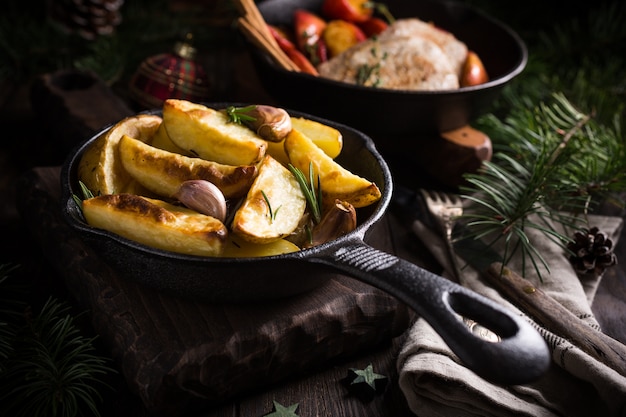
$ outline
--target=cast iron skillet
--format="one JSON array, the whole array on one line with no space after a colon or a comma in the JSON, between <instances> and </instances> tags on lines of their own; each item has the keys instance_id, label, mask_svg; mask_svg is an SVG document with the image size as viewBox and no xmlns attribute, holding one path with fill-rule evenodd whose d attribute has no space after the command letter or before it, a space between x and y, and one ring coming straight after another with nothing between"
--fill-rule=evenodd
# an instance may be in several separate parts
<instances>
[{"instance_id":1,"label":"cast iron skillet","mask_svg":"<svg viewBox=\"0 0 626 417\"><path fill-rule=\"evenodd\" d=\"M87 226L72 196L80 194L77 175L77 167L83 152L100 135L105 133L110 126L78 146L68 157L61 170L62 210L66 220L98 255L121 276L171 295L192 298L208 302L240 302L267 301L308 291L324 283L331 276L341 273L379 288L398 298L427 320L466 365L484 378L503 384L520 384L536 379L546 370L550 362L547 347L542 337L524 320L495 302L406 261L373 248L363 241L369 230L384 214L390 202L392 191L392 178L388 167L369 137L347 126L299 112L288 110L291 115L317 120L339 129L343 133L344 147L337 160L348 169L375 182L381 189L382 197L378 204L358 212L359 222L357 229L331 242L295 253L263 258L217 258L183 255L147 247L111 233ZM460 320L457 314L471 318L496 332L503 340L498 343L490 343L473 334ZM224 108L233 103L207 103L211 108Z\"/></svg>"},{"instance_id":2,"label":"cast iron skillet","mask_svg":"<svg viewBox=\"0 0 626 417\"><path fill-rule=\"evenodd\" d=\"M516 33L503 23L459 1L447 0L388 0L384 2L396 18L418 17L422 20L431 22L452 33L480 56L491 78L489 82L482 85L462 88L455 90L421 92L380 89L358 86L296 72L286 71L277 66L263 53L248 43L256 70L264 87L281 105L341 122L360 130L376 138L383 135L387 137L406 136L414 140L465 126L484 113L501 92L502 88L522 72L527 62L527 50L525 44ZM264 0L258 6L267 23L282 26L291 26L294 8L305 8L319 14L322 0Z\"/></svg>"}]
</instances>

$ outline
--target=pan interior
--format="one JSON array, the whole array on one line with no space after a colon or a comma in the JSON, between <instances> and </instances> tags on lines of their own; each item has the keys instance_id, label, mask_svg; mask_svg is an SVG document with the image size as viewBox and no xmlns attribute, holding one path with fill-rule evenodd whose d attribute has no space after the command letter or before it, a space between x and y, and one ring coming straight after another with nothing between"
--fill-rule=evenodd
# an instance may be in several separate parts
<instances>
[{"instance_id":1,"label":"pan interior","mask_svg":"<svg viewBox=\"0 0 626 417\"><path fill-rule=\"evenodd\" d=\"M332 270L317 265L303 269L311 270L310 274L302 273L302 259L316 254L316 248L288 254L262 258L215 258L185 255L152 248L124 238L112 233L89 226L85 221L73 197L82 195L78 181L77 168L83 152L101 135L106 133L110 126L76 147L70 154L62 167L61 180L63 197L62 212L67 222L94 251L102 261L124 277L165 292L185 297L235 302L279 298L311 290L325 283L333 274ZM337 161L343 166L353 172L376 183L383 195L379 202L368 207L357 210L358 226L356 230L341 238L320 246L340 244L346 239L362 239L370 228L382 217L391 200L392 182L389 168L368 136L347 126L302 112L286 109L291 115L313 119L337 128L342 132L344 148ZM221 103L203 103L212 108L224 108L230 105L245 107L246 103ZM160 115L158 110L149 113ZM294 282L294 276L299 276L298 280Z\"/></svg>"}]
</instances>

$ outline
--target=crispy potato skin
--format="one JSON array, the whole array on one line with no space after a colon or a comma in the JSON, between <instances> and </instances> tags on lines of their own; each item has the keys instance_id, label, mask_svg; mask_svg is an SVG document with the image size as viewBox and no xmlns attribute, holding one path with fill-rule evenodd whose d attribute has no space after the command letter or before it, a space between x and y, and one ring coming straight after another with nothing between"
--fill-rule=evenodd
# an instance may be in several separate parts
<instances>
[{"instance_id":1,"label":"crispy potato skin","mask_svg":"<svg viewBox=\"0 0 626 417\"><path fill-rule=\"evenodd\" d=\"M142 114L123 119L94 141L90 147L84 153L78 165L78 178L91 190L94 195L113 194L127 192L141 195L144 191L125 170L120 160L118 146L120 140L125 134L142 142L150 142L162 122L162 118L155 115Z\"/></svg>"},{"instance_id":2,"label":"crispy potato skin","mask_svg":"<svg viewBox=\"0 0 626 417\"><path fill-rule=\"evenodd\" d=\"M345 201L351 204L356 208L365 207L381 199L381 193L376 184L351 172L340 165L327 155L310 139L294 128L285 140L285 150L292 164L304 173L309 173L309 163L313 164L314 173L320 177L322 196L325 206L330 206L337 200Z\"/></svg>"},{"instance_id":3,"label":"crispy potato skin","mask_svg":"<svg viewBox=\"0 0 626 417\"><path fill-rule=\"evenodd\" d=\"M229 232L222 222L209 216L203 215L194 211L172 205L160 200L151 199L131 194L115 194L95 197L83 201L83 212L88 224L117 234L140 243L156 248L180 253L203 256L220 256Z\"/></svg>"},{"instance_id":4,"label":"crispy potato skin","mask_svg":"<svg viewBox=\"0 0 626 417\"><path fill-rule=\"evenodd\" d=\"M267 150L267 142L247 127L231 122L225 113L205 106L184 100L168 99L163 103L163 117L168 136L175 145L201 158L229 165L244 165L255 164L261 161Z\"/></svg>"},{"instance_id":5,"label":"crispy potato skin","mask_svg":"<svg viewBox=\"0 0 626 417\"><path fill-rule=\"evenodd\" d=\"M263 161L259 169L259 173L242 204L236 212L234 216L231 228L232 232L253 243L269 243L288 236L297 228L306 208L306 200L297 181L290 171L268 154ZM265 197L271 202L269 207Z\"/></svg>"},{"instance_id":6,"label":"crispy potato skin","mask_svg":"<svg viewBox=\"0 0 626 417\"><path fill-rule=\"evenodd\" d=\"M331 158L335 158L340 154L343 147L343 137L340 131L332 127L313 120L300 117L291 117L292 127L310 139ZM284 139L279 142L268 142L268 146L267 153L285 166L289 165L289 160L284 147Z\"/></svg>"},{"instance_id":7,"label":"crispy potato skin","mask_svg":"<svg viewBox=\"0 0 626 417\"><path fill-rule=\"evenodd\" d=\"M292 127L299 131L310 139L330 157L334 159L340 154L343 147L343 137L340 131L330 126L320 123L316 121L300 117L294 117L292 120Z\"/></svg>"},{"instance_id":8,"label":"crispy potato skin","mask_svg":"<svg viewBox=\"0 0 626 417\"><path fill-rule=\"evenodd\" d=\"M282 239L262 244L250 242L240 237L233 233L231 233L228 238L221 256L224 257L240 258L259 257L272 256L295 252L301 250L298 246L288 240Z\"/></svg>"},{"instance_id":9,"label":"crispy potato skin","mask_svg":"<svg viewBox=\"0 0 626 417\"><path fill-rule=\"evenodd\" d=\"M178 154L190 157L195 157L192 153L188 152L174 144L169 136L165 127L165 123L161 123L154 136L150 144L151 145L157 148Z\"/></svg>"},{"instance_id":10,"label":"crispy potato skin","mask_svg":"<svg viewBox=\"0 0 626 417\"><path fill-rule=\"evenodd\" d=\"M79 179L97 196L83 200L82 209L88 224L152 247L179 253L208 256L243 257L269 256L301 250L295 238L310 220L306 199L298 181L286 165L292 164L307 174L310 162L320 179L324 207L339 199L355 207L370 205L381 197L376 184L350 172L333 160L343 149L343 139L340 131L319 122L299 117L289 119L291 132L281 142L269 143L247 127L231 122L225 112L183 100L169 99L163 105L163 117L142 114L123 119L95 140L83 155L78 168ZM179 189L184 182L195 180L208 181L220 189L211 191L233 202L232 222L227 227L221 220L183 206ZM244 164L233 164L232 161L250 161ZM198 200L207 196L194 196Z\"/></svg>"},{"instance_id":11,"label":"crispy potato skin","mask_svg":"<svg viewBox=\"0 0 626 417\"><path fill-rule=\"evenodd\" d=\"M257 165L235 166L226 165L197 158L188 157L156 148L124 135L119 144L121 160L126 171L142 185L153 192L164 197L170 197L175 194L183 181L201 179L210 181L220 189L226 198L232 198L244 196L257 175Z\"/></svg>"}]
</instances>

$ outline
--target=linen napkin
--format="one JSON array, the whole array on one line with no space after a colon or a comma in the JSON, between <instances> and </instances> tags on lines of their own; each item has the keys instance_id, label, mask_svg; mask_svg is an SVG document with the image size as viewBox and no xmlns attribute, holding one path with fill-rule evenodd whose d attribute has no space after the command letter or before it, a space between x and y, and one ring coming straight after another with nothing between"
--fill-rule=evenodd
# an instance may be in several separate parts
<instances>
[{"instance_id":1,"label":"linen napkin","mask_svg":"<svg viewBox=\"0 0 626 417\"><path fill-rule=\"evenodd\" d=\"M536 323L504 298L482 278L480 274L459 258L459 265L463 266L461 284L506 306L529 321L545 339L551 352L552 363L548 372L537 381L525 385L501 386L484 380L465 367L424 319L419 318L409 330L397 361L399 384L411 410L419 417L512 416L542 417L547 416L626 416L626 378L573 345L568 341L550 332ZM550 273L542 271L543 282L539 282L535 272L527 268L525 277L555 299L590 326L600 329L590 307L601 277L597 276L580 280L560 247L539 233L527 232L537 248L549 264ZM413 225L413 231L430 246L431 252L449 272L445 246L441 237L426 227L423 223L416 221ZM616 245L622 225L622 218L591 215L590 224L607 233ZM513 270L520 272L522 267L518 258L507 265Z\"/></svg>"}]
</instances>

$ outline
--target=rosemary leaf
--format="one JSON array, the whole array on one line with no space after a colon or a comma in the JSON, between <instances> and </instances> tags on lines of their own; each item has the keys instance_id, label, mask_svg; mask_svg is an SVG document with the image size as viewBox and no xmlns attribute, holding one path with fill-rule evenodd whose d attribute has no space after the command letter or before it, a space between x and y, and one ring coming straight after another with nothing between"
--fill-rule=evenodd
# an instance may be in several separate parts
<instances>
[{"instance_id":1,"label":"rosemary leaf","mask_svg":"<svg viewBox=\"0 0 626 417\"><path fill-rule=\"evenodd\" d=\"M265 192L261 189L261 193L268 207L269 214L270 220L272 223L274 221L278 212L282 206L279 206L274 212L268 197Z\"/></svg>"},{"instance_id":2,"label":"rosemary leaf","mask_svg":"<svg viewBox=\"0 0 626 417\"><path fill-rule=\"evenodd\" d=\"M226 113L232 123L242 124L245 121L250 121L252 122L256 120L255 117L251 116L246 113L248 113L256 108L256 105L249 105L251 106L242 107L228 106L226 109Z\"/></svg>"},{"instance_id":3,"label":"rosemary leaf","mask_svg":"<svg viewBox=\"0 0 626 417\"><path fill-rule=\"evenodd\" d=\"M288 167L298 182L307 202L310 211L316 224L321 221L321 204L322 200L321 181L318 174L316 182L315 179L312 162L309 163L309 180L307 181L306 177L300 169L289 163ZM317 183L317 186L313 185Z\"/></svg>"}]
</instances>

